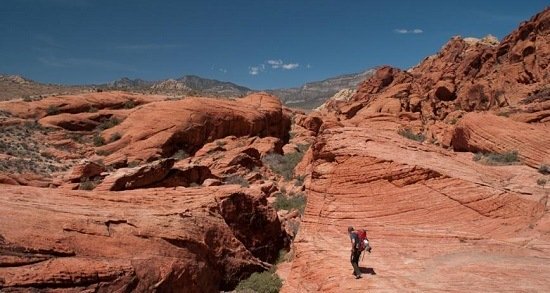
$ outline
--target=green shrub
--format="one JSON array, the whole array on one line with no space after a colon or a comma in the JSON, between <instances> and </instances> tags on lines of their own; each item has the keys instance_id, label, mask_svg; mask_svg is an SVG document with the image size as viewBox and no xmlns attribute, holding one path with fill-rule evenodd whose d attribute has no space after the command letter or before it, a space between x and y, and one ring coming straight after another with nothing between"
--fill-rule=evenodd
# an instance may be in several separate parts
<instances>
[{"instance_id":1,"label":"green shrub","mask_svg":"<svg viewBox=\"0 0 550 293\"><path fill-rule=\"evenodd\" d=\"M282 280L274 273L267 271L260 273L254 273L247 279L240 282L236 288L236 292L247 292L270 293L278 293L282 286Z\"/></svg>"},{"instance_id":2,"label":"green shrub","mask_svg":"<svg viewBox=\"0 0 550 293\"><path fill-rule=\"evenodd\" d=\"M104 150L97 150L94 152L98 155L103 156L107 156L111 154L111 152Z\"/></svg>"},{"instance_id":3,"label":"green shrub","mask_svg":"<svg viewBox=\"0 0 550 293\"><path fill-rule=\"evenodd\" d=\"M515 151L510 151L502 153L476 153L473 158L474 161L478 161L481 163L488 165L511 165L519 162L519 152Z\"/></svg>"},{"instance_id":4,"label":"green shrub","mask_svg":"<svg viewBox=\"0 0 550 293\"><path fill-rule=\"evenodd\" d=\"M54 105L50 105L46 110L47 115L55 115L59 113L60 112L60 108L59 107Z\"/></svg>"},{"instance_id":5,"label":"green shrub","mask_svg":"<svg viewBox=\"0 0 550 293\"><path fill-rule=\"evenodd\" d=\"M99 181L90 181L90 180L86 178L84 181L79 184L79 190L93 190L99 183Z\"/></svg>"},{"instance_id":6,"label":"green shrub","mask_svg":"<svg viewBox=\"0 0 550 293\"><path fill-rule=\"evenodd\" d=\"M120 133L116 132L112 134L110 138L110 142L113 142L118 140L123 136Z\"/></svg>"},{"instance_id":7,"label":"green shrub","mask_svg":"<svg viewBox=\"0 0 550 293\"><path fill-rule=\"evenodd\" d=\"M237 184L241 186L242 187L248 188L250 185L248 181L243 177L238 175L233 175L226 177L224 181L228 184Z\"/></svg>"},{"instance_id":8,"label":"green shrub","mask_svg":"<svg viewBox=\"0 0 550 293\"><path fill-rule=\"evenodd\" d=\"M297 176L295 179L294 185L297 186L302 186L304 184L304 180L306 176L307 175L299 175L301 176Z\"/></svg>"},{"instance_id":9,"label":"green shrub","mask_svg":"<svg viewBox=\"0 0 550 293\"><path fill-rule=\"evenodd\" d=\"M181 160L189 157L189 154L184 150L178 150L173 156L172 154L172 158L177 160Z\"/></svg>"},{"instance_id":10,"label":"green shrub","mask_svg":"<svg viewBox=\"0 0 550 293\"><path fill-rule=\"evenodd\" d=\"M301 193L297 195L291 196L287 196L281 193L276 196L276 199L274 203L274 208L277 210L286 210L290 211L293 210L297 210L302 214L303 214L306 204L307 200L305 196Z\"/></svg>"},{"instance_id":11,"label":"green shrub","mask_svg":"<svg viewBox=\"0 0 550 293\"><path fill-rule=\"evenodd\" d=\"M93 137L93 144L96 146L100 146L105 145L105 140L101 135L97 134Z\"/></svg>"},{"instance_id":12,"label":"green shrub","mask_svg":"<svg viewBox=\"0 0 550 293\"><path fill-rule=\"evenodd\" d=\"M132 161L127 164L128 169L129 168L133 168L136 167L140 165L140 161L139 161L135 160L137 161Z\"/></svg>"},{"instance_id":13,"label":"green shrub","mask_svg":"<svg viewBox=\"0 0 550 293\"><path fill-rule=\"evenodd\" d=\"M543 187L543 189L546 184L547 182L547 179L543 178L540 178L537 180L537 184Z\"/></svg>"},{"instance_id":14,"label":"green shrub","mask_svg":"<svg viewBox=\"0 0 550 293\"><path fill-rule=\"evenodd\" d=\"M92 106L90 106L88 110L89 113L94 113L98 112L98 109L96 107Z\"/></svg>"},{"instance_id":15,"label":"green shrub","mask_svg":"<svg viewBox=\"0 0 550 293\"><path fill-rule=\"evenodd\" d=\"M120 120L115 117L111 117L111 118L103 120L101 122L96 128L96 129L101 130L103 130L111 128L119 124L120 122Z\"/></svg>"},{"instance_id":16,"label":"green shrub","mask_svg":"<svg viewBox=\"0 0 550 293\"><path fill-rule=\"evenodd\" d=\"M127 109L131 109L135 107L136 105L134 101L132 100L130 100L124 103L124 108Z\"/></svg>"},{"instance_id":17,"label":"green shrub","mask_svg":"<svg viewBox=\"0 0 550 293\"><path fill-rule=\"evenodd\" d=\"M274 153L266 155L262 160L265 165L269 166L271 170L285 178L285 180L291 180L294 176L294 169L296 166L302 159L305 153L310 146L306 144L298 145L298 151L293 153L282 155Z\"/></svg>"},{"instance_id":18,"label":"green shrub","mask_svg":"<svg viewBox=\"0 0 550 293\"><path fill-rule=\"evenodd\" d=\"M415 141L422 142L425 140L425 136L421 133L415 134L411 129L406 128L398 130L398 134L399 134L404 137Z\"/></svg>"},{"instance_id":19,"label":"green shrub","mask_svg":"<svg viewBox=\"0 0 550 293\"><path fill-rule=\"evenodd\" d=\"M550 174L550 166L548 165L543 164L539 167L538 172L544 175L546 175Z\"/></svg>"}]
</instances>

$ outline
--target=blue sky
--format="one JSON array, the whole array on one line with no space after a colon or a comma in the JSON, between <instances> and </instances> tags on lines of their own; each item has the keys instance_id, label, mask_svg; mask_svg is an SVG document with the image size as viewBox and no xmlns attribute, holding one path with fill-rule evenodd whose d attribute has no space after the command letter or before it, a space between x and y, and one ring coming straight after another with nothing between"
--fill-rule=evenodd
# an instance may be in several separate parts
<instances>
[{"instance_id":1,"label":"blue sky","mask_svg":"<svg viewBox=\"0 0 550 293\"><path fill-rule=\"evenodd\" d=\"M550 4L547 0L512 1L448 0L399 1L305 0L246 1L242 0L163 1L139 0L1 0L0 5L0 72L21 75L42 82L69 84L102 83L125 77L153 80L178 77L189 74L232 82L256 89L291 87L341 74L355 72L385 64L406 68L415 65L425 57L436 52L454 35L481 37L491 33L500 39L516 28L521 21L526 20Z\"/></svg>"}]
</instances>

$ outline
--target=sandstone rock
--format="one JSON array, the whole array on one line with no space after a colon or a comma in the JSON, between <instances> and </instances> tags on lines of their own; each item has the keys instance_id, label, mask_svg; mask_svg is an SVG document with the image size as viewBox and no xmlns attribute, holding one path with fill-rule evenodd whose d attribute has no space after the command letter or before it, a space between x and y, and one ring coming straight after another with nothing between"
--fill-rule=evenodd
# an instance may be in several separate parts
<instances>
[{"instance_id":1,"label":"sandstone rock","mask_svg":"<svg viewBox=\"0 0 550 293\"><path fill-rule=\"evenodd\" d=\"M145 105L134 111L120 124L101 133L105 139L116 133L122 134L121 139L99 148L112 154L105 159L107 165L123 165L127 162L136 161L150 161L163 157L168 157L182 149L192 155L205 144L214 140L232 135L241 136L275 137L287 142L290 125L290 120L288 116L283 115L281 103L276 97L263 93L257 93L234 101L202 98L191 98L182 100L158 102Z\"/></svg>"},{"instance_id":2,"label":"sandstone rock","mask_svg":"<svg viewBox=\"0 0 550 293\"><path fill-rule=\"evenodd\" d=\"M266 205L265 198L260 195L245 193L234 187L214 187L199 189L150 189L146 191L98 192L71 191L2 185L0 196L0 266L1 286L3 291L58 291L69 292L96 291L100 292L129 291L143 292L180 290L184 292L210 292L233 289L239 280L247 277L253 272L265 270L270 266L265 261L274 261L283 245L285 238L275 212Z\"/></svg>"},{"instance_id":3,"label":"sandstone rock","mask_svg":"<svg viewBox=\"0 0 550 293\"><path fill-rule=\"evenodd\" d=\"M201 185L205 180L210 179L217 179L212 174L210 170L207 166L197 165L188 165L188 166L172 168L166 176L166 177L159 181L150 185L150 187L174 187L181 186L188 187L194 184ZM207 186L217 186L215 182L211 182L210 185L204 185Z\"/></svg>"},{"instance_id":4,"label":"sandstone rock","mask_svg":"<svg viewBox=\"0 0 550 293\"><path fill-rule=\"evenodd\" d=\"M316 135L318 132L323 123L322 118L313 114L312 115L302 116L300 116L296 117L296 119L295 123L305 128L306 129L311 131Z\"/></svg>"},{"instance_id":5,"label":"sandstone rock","mask_svg":"<svg viewBox=\"0 0 550 293\"><path fill-rule=\"evenodd\" d=\"M520 27L507 36L499 43L492 37L487 37L482 40L468 38L454 37L444 46L438 54L424 59L420 64L405 72L386 66L380 67L373 76L360 84L355 95L348 101L331 100L326 103L325 109L336 112L346 119L354 117L361 109L365 111L394 113L398 111L422 112L424 119L442 120L449 113L458 109L469 111L493 109L509 105L516 106L529 95L542 89L550 82L550 77L547 73L550 59L550 40L547 23L550 16L550 9L548 7L530 20L521 24ZM396 98L400 100L401 109L398 108ZM407 92L401 90L404 86L408 87ZM424 97L429 97L429 101L425 101ZM396 96L400 90L401 94Z\"/></svg>"},{"instance_id":6,"label":"sandstone rock","mask_svg":"<svg viewBox=\"0 0 550 293\"><path fill-rule=\"evenodd\" d=\"M452 140L452 145L455 150L459 151L482 152L493 152L500 153L512 151L517 151L523 163L538 169L541 164L550 164L550 139L548 128L514 121L503 117L496 116L491 114L475 113L467 113L459 122L456 127Z\"/></svg>"},{"instance_id":7,"label":"sandstone rock","mask_svg":"<svg viewBox=\"0 0 550 293\"><path fill-rule=\"evenodd\" d=\"M119 169L112 174L106 177L101 184L96 187L96 190L101 191L117 191L141 188L152 185L161 181L168 176L175 161L172 159L163 159L152 163L132 168L123 168Z\"/></svg>"},{"instance_id":8,"label":"sandstone rock","mask_svg":"<svg viewBox=\"0 0 550 293\"><path fill-rule=\"evenodd\" d=\"M88 160L89 159L84 159L72 168L68 173L65 179L70 182L75 183L80 182L85 179L89 179L98 176L102 173L106 171L105 166L96 162Z\"/></svg>"},{"instance_id":9,"label":"sandstone rock","mask_svg":"<svg viewBox=\"0 0 550 293\"><path fill-rule=\"evenodd\" d=\"M90 93L75 95L65 95L48 97L37 101L28 102L20 101L14 101L0 102L0 107L15 116L21 118L32 118L37 119L61 113L78 113L89 112L90 109L119 109L123 108L130 103L133 105L139 105L156 101L160 101L167 98L164 96L133 94L115 91L111 92Z\"/></svg>"},{"instance_id":10,"label":"sandstone rock","mask_svg":"<svg viewBox=\"0 0 550 293\"><path fill-rule=\"evenodd\" d=\"M203 181L203 186L207 186L205 187L212 186L219 186L224 184L220 181L221 180L210 178Z\"/></svg>"},{"instance_id":11,"label":"sandstone rock","mask_svg":"<svg viewBox=\"0 0 550 293\"><path fill-rule=\"evenodd\" d=\"M47 116L39 120L39 123L44 126L56 126L71 131L90 131L96 129L104 121L111 119L124 120L131 110L102 110L95 113L78 113L74 114L68 113L64 113L52 116Z\"/></svg>"},{"instance_id":12,"label":"sandstone rock","mask_svg":"<svg viewBox=\"0 0 550 293\"><path fill-rule=\"evenodd\" d=\"M457 153L429 144L421 144L400 136L396 132L402 121L389 115L379 115L343 121L344 126L334 125L323 130L312 148L311 184L307 184L307 206L293 245L295 250L291 270L281 292L422 291L461 291L526 290L515 278L520 278L528 284L529 290L546 291L546 275L550 274L550 264L545 260L550 251L550 237L540 232L550 228L549 214L546 205L546 193L534 183L540 176L536 170L523 165L497 167L482 165L472 161L471 154ZM367 228L373 252L360 261L364 279L354 280L349 262L349 240L346 229L349 225ZM286 229L291 236L290 222L285 222ZM524 148L532 148L528 141ZM510 272L514 272L515 277L510 279Z\"/></svg>"}]
</instances>

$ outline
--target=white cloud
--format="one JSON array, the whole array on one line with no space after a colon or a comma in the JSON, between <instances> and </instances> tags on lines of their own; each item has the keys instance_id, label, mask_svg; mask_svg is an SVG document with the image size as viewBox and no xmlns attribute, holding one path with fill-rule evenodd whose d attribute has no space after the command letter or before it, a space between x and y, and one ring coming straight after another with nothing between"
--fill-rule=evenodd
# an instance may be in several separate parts
<instances>
[{"instance_id":1,"label":"white cloud","mask_svg":"<svg viewBox=\"0 0 550 293\"><path fill-rule=\"evenodd\" d=\"M299 64L297 63L291 63L289 64L284 64L283 63L282 68L286 70L291 70L299 67Z\"/></svg>"},{"instance_id":2,"label":"white cloud","mask_svg":"<svg viewBox=\"0 0 550 293\"><path fill-rule=\"evenodd\" d=\"M406 29L394 29L394 32L398 34L420 34L424 32L422 29L415 28L417 29L410 29L412 30Z\"/></svg>"},{"instance_id":3,"label":"white cloud","mask_svg":"<svg viewBox=\"0 0 550 293\"><path fill-rule=\"evenodd\" d=\"M262 66L253 66L249 67L249 74L253 75L257 75L261 72L263 71Z\"/></svg>"},{"instance_id":4,"label":"white cloud","mask_svg":"<svg viewBox=\"0 0 550 293\"><path fill-rule=\"evenodd\" d=\"M283 60L279 59L270 59L268 60L267 60L263 63L256 66L250 66L248 67L249 71L249 74L253 75L257 75L271 68L272 69L292 70L297 68L300 66L299 63L285 63Z\"/></svg>"},{"instance_id":5,"label":"white cloud","mask_svg":"<svg viewBox=\"0 0 550 293\"><path fill-rule=\"evenodd\" d=\"M267 64L270 65L271 65L271 67L275 69L279 68L283 65L283 61L280 59L278 60L267 60Z\"/></svg>"},{"instance_id":6,"label":"white cloud","mask_svg":"<svg viewBox=\"0 0 550 293\"><path fill-rule=\"evenodd\" d=\"M307 69L311 69L309 68L313 67L309 64L307 64L306 67Z\"/></svg>"},{"instance_id":7,"label":"white cloud","mask_svg":"<svg viewBox=\"0 0 550 293\"><path fill-rule=\"evenodd\" d=\"M227 69L223 68L219 68L218 70L223 73L225 73L223 74L227 73Z\"/></svg>"}]
</instances>

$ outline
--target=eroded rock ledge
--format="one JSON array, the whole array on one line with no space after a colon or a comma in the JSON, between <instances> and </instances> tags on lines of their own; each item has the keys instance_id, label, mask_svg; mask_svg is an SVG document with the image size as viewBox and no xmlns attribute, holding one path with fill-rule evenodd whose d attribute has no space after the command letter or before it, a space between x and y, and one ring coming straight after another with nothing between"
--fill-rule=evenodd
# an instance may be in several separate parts
<instances>
[{"instance_id":1,"label":"eroded rock ledge","mask_svg":"<svg viewBox=\"0 0 550 293\"><path fill-rule=\"evenodd\" d=\"M268 206L264 194L254 188L243 191L236 186L197 188L154 189L113 192L93 192L1 185L0 212L0 288L7 291L34 290L61 290L65 292L79 292L89 290L96 292L133 291L169 291L177 288L183 292L213 292L233 288L239 280L253 272L265 270L276 258L280 249L285 245L285 235L275 212Z\"/></svg>"}]
</instances>

